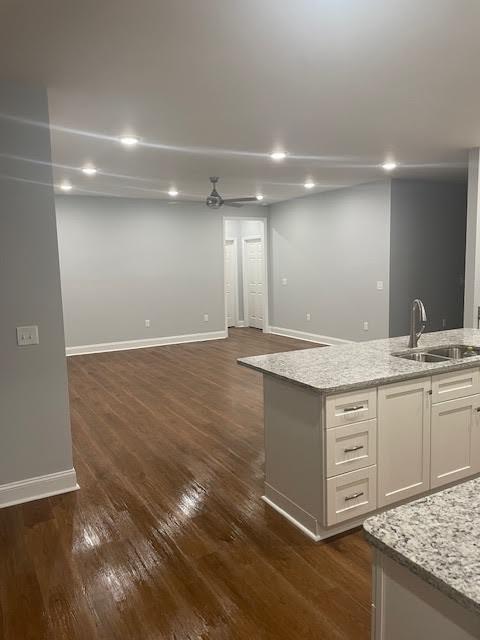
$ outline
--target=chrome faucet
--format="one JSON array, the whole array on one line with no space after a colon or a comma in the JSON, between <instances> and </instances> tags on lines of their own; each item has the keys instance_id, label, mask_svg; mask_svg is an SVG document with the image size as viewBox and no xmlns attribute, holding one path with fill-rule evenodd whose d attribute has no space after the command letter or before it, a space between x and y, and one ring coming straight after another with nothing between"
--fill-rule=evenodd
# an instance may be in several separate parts
<instances>
[{"instance_id":1,"label":"chrome faucet","mask_svg":"<svg viewBox=\"0 0 480 640\"><path fill-rule=\"evenodd\" d=\"M427 321L427 317L425 309L423 302L419 299L415 299L412 304L411 312L410 329L409 348L414 348L418 346L418 341L425 329ZM419 331L417 331L417 308L419 313L420 327Z\"/></svg>"}]
</instances>

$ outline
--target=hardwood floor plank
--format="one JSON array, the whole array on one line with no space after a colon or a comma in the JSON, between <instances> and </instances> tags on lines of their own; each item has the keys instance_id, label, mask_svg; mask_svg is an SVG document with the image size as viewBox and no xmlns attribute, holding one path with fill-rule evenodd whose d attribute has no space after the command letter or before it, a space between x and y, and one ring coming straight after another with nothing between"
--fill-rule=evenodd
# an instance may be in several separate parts
<instances>
[{"instance_id":1,"label":"hardwood floor plank","mask_svg":"<svg viewBox=\"0 0 480 640\"><path fill-rule=\"evenodd\" d=\"M260 501L263 481L263 395L260 375L237 365L237 357L302 348L312 348L316 345L247 329L234 329L226 340L73 357L68 360L74 458L81 491L0 510L0 640L199 640L293 640L298 638L330 640L366 640L369 636L370 608L370 551L359 530L323 544L315 544Z\"/></svg>"}]
</instances>

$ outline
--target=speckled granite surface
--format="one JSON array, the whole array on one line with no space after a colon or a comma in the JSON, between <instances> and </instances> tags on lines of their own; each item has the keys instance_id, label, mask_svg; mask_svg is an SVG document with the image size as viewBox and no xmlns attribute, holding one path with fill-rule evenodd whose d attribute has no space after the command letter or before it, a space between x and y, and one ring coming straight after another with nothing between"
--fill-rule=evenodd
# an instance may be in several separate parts
<instances>
[{"instance_id":1,"label":"speckled granite surface","mask_svg":"<svg viewBox=\"0 0 480 640\"><path fill-rule=\"evenodd\" d=\"M393 382L435 373L480 365L480 355L463 360L454 360L437 363L420 363L392 356L392 352L400 352L408 349L408 336L357 343L349 343L344 345L301 350L238 359L238 363L264 373L272 375L326 393L332 393ZM454 344L476 346L480 347L480 330L472 329L459 329L448 331L427 333L421 337L418 349Z\"/></svg>"},{"instance_id":2,"label":"speckled granite surface","mask_svg":"<svg viewBox=\"0 0 480 640\"><path fill-rule=\"evenodd\" d=\"M444 593L464 606L480 614L480 477L369 518L364 523L365 534L369 542Z\"/></svg>"}]
</instances>

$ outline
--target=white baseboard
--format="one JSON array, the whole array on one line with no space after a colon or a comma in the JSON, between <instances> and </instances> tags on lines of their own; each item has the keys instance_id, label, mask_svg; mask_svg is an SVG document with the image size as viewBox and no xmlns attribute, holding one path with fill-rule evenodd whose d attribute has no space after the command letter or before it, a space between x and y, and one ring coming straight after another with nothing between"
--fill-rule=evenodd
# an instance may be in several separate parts
<instances>
[{"instance_id":1,"label":"white baseboard","mask_svg":"<svg viewBox=\"0 0 480 640\"><path fill-rule=\"evenodd\" d=\"M240 320L236 322L235 326L238 328L242 328L246 327L246 322L244 320Z\"/></svg>"},{"instance_id":2,"label":"white baseboard","mask_svg":"<svg viewBox=\"0 0 480 640\"><path fill-rule=\"evenodd\" d=\"M0 485L0 508L6 507L47 497L74 491L79 489L77 482L75 469L72 469L37 477L29 478L25 480Z\"/></svg>"},{"instance_id":3,"label":"white baseboard","mask_svg":"<svg viewBox=\"0 0 480 640\"><path fill-rule=\"evenodd\" d=\"M132 340L116 342L102 343L87 345L66 347L66 356L82 355L106 352L128 350L185 343L214 340L223 339L228 337L228 332L224 330L208 332L164 337Z\"/></svg>"},{"instance_id":4,"label":"white baseboard","mask_svg":"<svg viewBox=\"0 0 480 640\"><path fill-rule=\"evenodd\" d=\"M287 337L294 338L306 341L318 343L331 346L351 343L354 341L334 337L310 333L296 330L283 328L280 327L270 326L270 333Z\"/></svg>"}]
</instances>

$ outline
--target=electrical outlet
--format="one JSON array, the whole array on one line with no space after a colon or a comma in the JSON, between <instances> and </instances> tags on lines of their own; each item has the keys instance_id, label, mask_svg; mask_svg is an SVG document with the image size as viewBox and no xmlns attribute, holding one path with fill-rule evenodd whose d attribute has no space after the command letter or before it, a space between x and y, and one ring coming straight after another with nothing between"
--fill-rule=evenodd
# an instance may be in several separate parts
<instances>
[{"instance_id":1,"label":"electrical outlet","mask_svg":"<svg viewBox=\"0 0 480 640\"><path fill-rule=\"evenodd\" d=\"M383 281L377 281L377 290L383 290L384 286L384 285Z\"/></svg>"},{"instance_id":2,"label":"electrical outlet","mask_svg":"<svg viewBox=\"0 0 480 640\"><path fill-rule=\"evenodd\" d=\"M309 321L311 320L311 315L310 313L306 313L306 320Z\"/></svg>"},{"instance_id":3,"label":"electrical outlet","mask_svg":"<svg viewBox=\"0 0 480 640\"><path fill-rule=\"evenodd\" d=\"M34 345L39 344L39 337L38 326L22 326L16 328L17 336L17 346L23 346Z\"/></svg>"},{"instance_id":4,"label":"electrical outlet","mask_svg":"<svg viewBox=\"0 0 480 640\"><path fill-rule=\"evenodd\" d=\"M368 331L369 329L369 325L368 321L364 321L363 325L363 329L364 331Z\"/></svg>"},{"instance_id":5,"label":"electrical outlet","mask_svg":"<svg viewBox=\"0 0 480 640\"><path fill-rule=\"evenodd\" d=\"M288 281L287 282L287 278L285 277L283 277L281 281L282 285L282 286L286 286Z\"/></svg>"},{"instance_id":6,"label":"electrical outlet","mask_svg":"<svg viewBox=\"0 0 480 640\"><path fill-rule=\"evenodd\" d=\"M147 319L145 321L145 326L146 328L150 328L150 321L151 320Z\"/></svg>"},{"instance_id":7,"label":"electrical outlet","mask_svg":"<svg viewBox=\"0 0 480 640\"><path fill-rule=\"evenodd\" d=\"M209 320L209 316L208 314L204 314L203 318L205 322L208 322Z\"/></svg>"}]
</instances>

